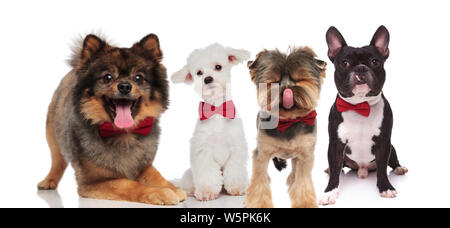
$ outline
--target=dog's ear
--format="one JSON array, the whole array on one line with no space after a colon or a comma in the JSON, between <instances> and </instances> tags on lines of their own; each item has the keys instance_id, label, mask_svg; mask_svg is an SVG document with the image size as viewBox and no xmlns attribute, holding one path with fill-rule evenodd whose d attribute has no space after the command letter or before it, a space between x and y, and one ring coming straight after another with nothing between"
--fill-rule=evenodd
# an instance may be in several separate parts
<instances>
[{"instance_id":1,"label":"dog's ear","mask_svg":"<svg viewBox=\"0 0 450 228\"><path fill-rule=\"evenodd\" d=\"M138 43L134 44L132 48L136 50L140 50L142 55L143 55L148 58L154 60L158 63L162 61L163 55L162 50L161 52L160 47L159 38L154 34L149 34L140 40Z\"/></svg>"},{"instance_id":2,"label":"dog's ear","mask_svg":"<svg viewBox=\"0 0 450 228\"><path fill-rule=\"evenodd\" d=\"M171 77L172 82L175 83L181 83L183 82L187 84L191 84L193 83L193 79L192 75L189 71L187 66L184 66L182 69L174 73Z\"/></svg>"},{"instance_id":3,"label":"dog's ear","mask_svg":"<svg viewBox=\"0 0 450 228\"><path fill-rule=\"evenodd\" d=\"M386 27L384 26L380 26L375 33L370 44L371 45L376 47L378 51L382 54L382 55L386 60L389 56L389 48L388 48L390 37L389 33Z\"/></svg>"},{"instance_id":4,"label":"dog's ear","mask_svg":"<svg viewBox=\"0 0 450 228\"><path fill-rule=\"evenodd\" d=\"M247 50L240 49L226 48L226 54L228 55L228 59L231 65L236 65L243 62L244 61L248 60L250 57L250 52L246 51Z\"/></svg>"},{"instance_id":5,"label":"dog's ear","mask_svg":"<svg viewBox=\"0 0 450 228\"><path fill-rule=\"evenodd\" d=\"M323 84L323 80L326 76L326 69L327 63L325 61L318 59L314 59L316 66L319 68L321 77L321 84Z\"/></svg>"},{"instance_id":6,"label":"dog's ear","mask_svg":"<svg viewBox=\"0 0 450 228\"><path fill-rule=\"evenodd\" d=\"M95 35L91 34L90 34L85 37L85 38L82 45L81 51L79 57L79 61L74 61L72 62L76 63L77 67L80 67L88 63L103 53L104 53L109 50L112 47L103 40Z\"/></svg>"},{"instance_id":7,"label":"dog's ear","mask_svg":"<svg viewBox=\"0 0 450 228\"><path fill-rule=\"evenodd\" d=\"M247 62L247 66L249 69L250 74L252 82L256 83L257 70L258 68L261 57L262 56L269 51L266 50L262 50L264 51L259 52L256 56L255 60Z\"/></svg>"},{"instance_id":8,"label":"dog's ear","mask_svg":"<svg viewBox=\"0 0 450 228\"><path fill-rule=\"evenodd\" d=\"M336 56L343 47L347 46L346 42L341 34L335 27L331 26L328 30L326 34L326 39L328 46L329 50L328 51L328 56L333 63Z\"/></svg>"}]
</instances>

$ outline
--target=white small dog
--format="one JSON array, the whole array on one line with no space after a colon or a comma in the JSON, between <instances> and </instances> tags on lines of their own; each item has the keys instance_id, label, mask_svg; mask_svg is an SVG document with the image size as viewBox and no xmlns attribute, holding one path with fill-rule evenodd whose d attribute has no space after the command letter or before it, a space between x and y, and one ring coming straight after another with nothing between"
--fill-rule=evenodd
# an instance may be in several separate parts
<instances>
[{"instance_id":1,"label":"white small dog","mask_svg":"<svg viewBox=\"0 0 450 228\"><path fill-rule=\"evenodd\" d=\"M241 119L235 117L235 109L231 99L231 68L239 63L249 59L250 55L249 51L226 48L219 44L213 44L205 48L194 50L187 59L187 64L180 70L172 75L171 80L176 83L194 84L195 91L200 94L203 100L199 107L199 118L192 138L190 151L191 169L186 171L181 182L181 186L188 194L193 195L199 200L204 201L216 199L224 188L229 195L242 195L246 193L249 181L247 172L248 150Z\"/></svg>"}]
</instances>

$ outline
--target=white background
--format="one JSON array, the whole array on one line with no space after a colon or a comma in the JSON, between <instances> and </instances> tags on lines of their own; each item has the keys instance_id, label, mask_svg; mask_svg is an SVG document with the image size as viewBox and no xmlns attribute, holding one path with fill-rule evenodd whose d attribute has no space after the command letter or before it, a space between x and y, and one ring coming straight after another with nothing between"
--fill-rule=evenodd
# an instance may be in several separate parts
<instances>
[{"instance_id":1,"label":"white background","mask_svg":"<svg viewBox=\"0 0 450 228\"><path fill-rule=\"evenodd\" d=\"M264 48L286 50L292 45L299 46L308 45L316 51L319 57L328 61L329 65L318 110L318 141L313 176L318 197L322 195L329 177L322 171L327 167L326 155L328 142L327 123L328 113L337 93L332 79L334 70L328 59L325 33L330 25L335 25L345 37L348 44L355 46L367 45L378 26L384 24L391 32L390 57L386 63L387 79L384 91L393 109L395 118L392 140L398 151L400 162L411 170L406 176L389 175L399 194L397 199L383 199L379 197L374 173L367 180L359 180L353 172L341 176L341 195L335 207L446 207L450 206L448 168L449 154L449 89L448 58L450 49L448 1L247 1L127 1L0 1L0 79L1 119L0 164L0 207L122 207L147 205L79 199L72 169L68 169L60 185L59 192L37 192L36 185L48 172L50 165L50 154L45 138L45 122L48 104L60 80L70 69L65 61L70 55L70 45L73 39L91 32L100 32L120 46L129 46L149 33L155 33L159 36L169 76L184 65L187 55L194 49L216 42L236 48L244 48L252 52L252 58ZM199 98L187 85L170 85L171 106L162 118L162 137L155 165L165 177L171 180L180 178L189 165L189 141L195 125ZM256 92L245 65L239 65L232 72L234 102L243 121L250 150L255 148ZM279 173L270 165L274 203L276 207L290 207L285 180L290 170ZM192 198L180 206L193 207L241 207L243 198L222 196L219 200L207 203L199 203Z\"/></svg>"}]
</instances>

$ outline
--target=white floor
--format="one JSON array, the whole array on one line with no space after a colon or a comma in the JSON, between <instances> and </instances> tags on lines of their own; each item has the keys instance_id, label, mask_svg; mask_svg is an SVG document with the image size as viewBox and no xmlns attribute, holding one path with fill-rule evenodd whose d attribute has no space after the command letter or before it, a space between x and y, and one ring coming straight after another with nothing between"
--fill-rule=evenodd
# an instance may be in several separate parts
<instances>
[{"instance_id":1,"label":"white floor","mask_svg":"<svg viewBox=\"0 0 450 228\"><path fill-rule=\"evenodd\" d=\"M386 199L379 197L376 185L376 174L372 172L366 180L358 179L356 173L348 170L341 175L340 196L336 204L328 207L437 207L445 207L449 201L446 197L441 197L438 191L429 191L418 186L426 182L416 183L421 178L412 178L411 176L417 173L413 170L405 176L400 176L390 173L389 177L392 183L397 189L399 193L398 197L394 199ZM39 191L35 190L34 193L25 197L32 200L22 201L17 198L8 201L18 203L9 206L22 206L62 208L63 207L70 208L74 207L87 208L97 207L104 208L121 208L125 207L142 208L150 208L155 206L135 203L78 198L75 188L76 188L75 181L68 175L73 175L73 171L66 172L66 177L61 183L59 191ZM245 196L237 197L222 195L217 200L206 202L202 202L198 201L194 198L190 197L185 202L173 207L188 208L236 208L243 207ZM290 203L283 180L289 172L286 170L280 174L277 174L275 170L271 168L271 175L279 175L277 178L272 178L272 185L274 202L276 207L289 207ZM323 188L327 182L328 178L327 174L320 172L314 172L314 176L319 175L322 177L315 178L316 189L319 184L321 188L316 190L319 199ZM27 189L28 193L33 192L33 189Z\"/></svg>"}]
</instances>

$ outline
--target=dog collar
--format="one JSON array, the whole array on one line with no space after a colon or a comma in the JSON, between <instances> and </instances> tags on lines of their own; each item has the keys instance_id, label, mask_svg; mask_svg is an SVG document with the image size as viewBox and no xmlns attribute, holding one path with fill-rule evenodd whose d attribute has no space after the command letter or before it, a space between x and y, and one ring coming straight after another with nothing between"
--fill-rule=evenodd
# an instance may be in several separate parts
<instances>
[{"instance_id":1,"label":"dog collar","mask_svg":"<svg viewBox=\"0 0 450 228\"><path fill-rule=\"evenodd\" d=\"M206 120L210 118L216 114L218 114L229 119L234 119L235 117L235 108L234 104L232 100L225 102L221 105L217 107L213 105L204 102L200 102L199 107L199 113L200 119L201 121Z\"/></svg>"},{"instance_id":2,"label":"dog collar","mask_svg":"<svg viewBox=\"0 0 450 228\"><path fill-rule=\"evenodd\" d=\"M367 101L365 102L354 105L349 103L342 99L343 98L338 97L336 101L336 104L338 112L341 112L354 111L363 116L368 117L370 114L370 106L368 102Z\"/></svg>"},{"instance_id":3,"label":"dog collar","mask_svg":"<svg viewBox=\"0 0 450 228\"><path fill-rule=\"evenodd\" d=\"M278 121L278 125L277 127L278 131L283 132L285 131L292 125L299 122L302 122L310 126L313 126L315 122L317 114L318 113L314 110L307 115L303 117L298 117L295 119L279 119Z\"/></svg>"},{"instance_id":4,"label":"dog collar","mask_svg":"<svg viewBox=\"0 0 450 228\"><path fill-rule=\"evenodd\" d=\"M132 133L144 136L150 134L154 124L154 118L152 117L147 117L147 118L141 121L135 128L127 130L123 129L119 129L114 126L111 122L106 122L102 123L99 127L100 136L103 138L107 138L125 133Z\"/></svg>"}]
</instances>

